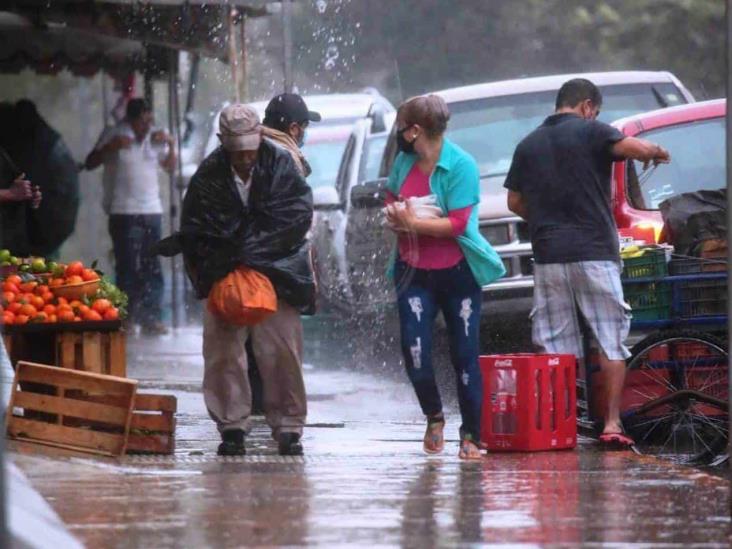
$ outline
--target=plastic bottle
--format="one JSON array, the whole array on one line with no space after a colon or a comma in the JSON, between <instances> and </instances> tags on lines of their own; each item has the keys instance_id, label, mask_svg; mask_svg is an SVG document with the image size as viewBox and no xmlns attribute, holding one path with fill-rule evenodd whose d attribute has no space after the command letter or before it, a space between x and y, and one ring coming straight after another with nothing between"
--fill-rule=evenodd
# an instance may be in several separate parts
<instances>
[{"instance_id":1,"label":"plastic bottle","mask_svg":"<svg viewBox=\"0 0 732 549\"><path fill-rule=\"evenodd\" d=\"M516 371L512 369L500 368L495 370L491 389L492 395L492 431L496 434L512 434L516 432L517 423L516 408Z\"/></svg>"}]
</instances>

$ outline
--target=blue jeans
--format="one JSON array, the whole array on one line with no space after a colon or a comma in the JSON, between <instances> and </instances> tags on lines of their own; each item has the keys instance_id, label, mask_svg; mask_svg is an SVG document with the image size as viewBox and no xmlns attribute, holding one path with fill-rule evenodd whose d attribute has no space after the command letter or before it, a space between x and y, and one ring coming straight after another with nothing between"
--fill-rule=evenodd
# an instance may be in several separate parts
<instances>
[{"instance_id":1,"label":"blue jeans","mask_svg":"<svg viewBox=\"0 0 732 549\"><path fill-rule=\"evenodd\" d=\"M436 270L414 269L398 259L395 268L401 335L401 345L408 376L413 385L423 412L426 416L433 416L442 412L442 403L435 379L432 361L433 326L438 310L442 311L447 326L451 361L456 374L459 406L462 418L461 436L479 440L482 397L482 378L479 366L479 330L482 292L465 260L452 268Z\"/></svg>"},{"instance_id":2,"label":"blue jeans","mask_svg":"<svg viewBox=\"0 0 732 549\"><path fill-rule=\"evenodd\" d=\"M114 246L116 284L128 295L129 301L128 313L131 319L143 325L149 325L161 320L161 308L163 292L163 279L159 257L149 254L150 247L161 239L162 216L158 214L146 215L130 215L114 214L109 216L109 232Z\"/></svg>"}]
</instances>

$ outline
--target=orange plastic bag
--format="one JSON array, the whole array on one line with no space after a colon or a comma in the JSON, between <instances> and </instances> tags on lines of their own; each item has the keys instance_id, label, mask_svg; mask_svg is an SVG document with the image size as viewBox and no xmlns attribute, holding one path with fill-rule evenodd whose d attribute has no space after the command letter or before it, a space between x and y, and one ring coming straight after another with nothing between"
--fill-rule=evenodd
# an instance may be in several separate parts
<instances>
[{"instance_id":1,"label":"orange plastic bag","mask_svg":"<svg viewBox=\"0 0 732 549\"><path fill-rule=\"evenodd\" d=\"M268 278L260 273L246 267L239 267L215 283L210 291L207 302L208 310L215 316L228 323L241 326L249 326L259 323L277 310L277 297L273 286Z\"/></svg>"}]
</instances>

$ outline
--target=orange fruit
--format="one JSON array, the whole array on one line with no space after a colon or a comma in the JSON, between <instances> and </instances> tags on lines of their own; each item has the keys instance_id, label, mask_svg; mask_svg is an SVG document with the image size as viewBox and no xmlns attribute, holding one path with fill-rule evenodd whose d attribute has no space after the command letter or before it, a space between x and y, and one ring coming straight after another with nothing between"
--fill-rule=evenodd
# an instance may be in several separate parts
<instances>
[{"instance_id":1,"label":"orange fruit","mask_svg":"<svg viewBox=\"0 0 732 549\"><path fill-rule=\"evenodd\" d=\"M70 285L75 284L79 284L84 282L83 278L79 275L73 275L66 278L66 284Z\"/></svg>"},{"instance_id":2,"label":"orange fruit","mask_svg":"<svg viewBox=\"0 0 732 549\"><path fill-rule=\"evenodd\" d=\"M41 297L44 301L44 302L48 303L52 302L55 298L54 294L49 291L42 294Z\"/></svg>"},{"instance_id":3,"label":"orange fruit","mask_svg":"<svg viewBox=\"0 0 732 549\"><path fill-rule=\"evenodd\" d=\"M99 279L99 275L92 269L84 269L81 275L83 280L86 281L90 281L97 280Z\"/></svg>"},{"instance_id":4,"label":"orange fruit","mask_svg":"<svg viewBox=\"0 0 732 549\"><path fill-rule=\"evenodd\" d=\"M24 293L19 295L16 299L20 301L25 304L32 304L32 300L35 296L31 293Z\"/></svg>"},{"instance_id":5,"label":"orange fruit","mask_svg":"<svg viewBox=\"0 0 732 549\"><path fill-rule=\"evenodd\" d=\"M65 276L68 277L75 276L79 276L83 273L84 267L82 262L78 261L75 261L68 264L65 270Z\"/></svg>"},{"instance_id":6,"label":"orange fruit","mask_svg":"<svg viewBox=\"0 0 732 549\"><path fill-rule=\"evenodd\" d=\"M70 310L71 309L67 310L63 309L65 310L59 310L58 309L57 316L59 322L70 322L74 321L74 317L75 317L74 313Z\"/></svg>"},{"instance_id":7,"label":"orange fruit","mask_svg":"<svg viewBox=\"0 0 732 549\"><path fill-rule=\"evenodd\" d=\"M9 325L14 323L15 315L11 312L7 311L3 313L1 320L2 324L7 324Z\"/></svg>"},{"instance_id":8,"label":"orange fruit","mask_svg":"<svg viewBox=\"0 0 732 549\"><path fill-rule=\"evenodd\" d=\"M78 316L75 316L73 320L75 322L81 322L82 320L82 318Z\"/></svg>"},{"instance_id":9,"label":"orange fruit","mask_svg":"<svg viewBox=\"0 0 732 549\"><path fill-rule=\"evenodd\" d=\"M47 322L50 323L57 323L58 319L56 314L50 314L52 315L48 315L48 319Z\"/></svg>"},{"instance_id":10,"label":"orange fruit","mask_svg":"<svg viewBox=\"0 0 732 549\"><path fill-rule=\"evenodd\" d=\"M57 304L60 305L68 305L68 301L66 298L62 297L58 297L57 300Z\"/></svg>"},{"instance_id":11,"label":"orange fruit","mask_svg":"<svg viewBox=\"0 0 732 549\"><path fill-rule=\"evenodd\" d=\"M16 275L9 275L5 280L5 282L8 282L13 284L18 285L22 283L22 280L20 276Z\"/></svg>"},{"instance_id":12,"label":"orange fruit","mask_svg":"<svg viewBox=\"0 0 732 549\"><path fill-rule=\"evenodd\" d=\"M63 285L64 283L64 279L62 278L54 278L50 280L49 285L52 288L58 287Z\"/></svg>"},{"instance_id":13,"label":"orange fruit","mask_svg":"<svg viewBox=\"0 0 732 549\"><path fill-rule=\"evenodd\" d=\"M6 312L10 312L14 314L17 314L23 304L18 301L15 301L7 305L7 307Z\"/></svg>"},{"instance_id":14,"label":"orange fruit","mask_svg":"<svg viewBox=\"0 0 732 549\"><path fill-rule=\"evenodd\" d=\"M73 299L69 304L72 308L76 308L83 304L82 303L80 300L76 299Z\"/></svg>"},{"instance_id":15,"label":"orange fruit","mask_svg":"<svg viewBox=\"0 0 732 549\"><path fill-rule=\"evenodd\" d=\"M87 321L100 321L102 320L102 316L96 311L89 309L83 313L83 319Z\"/></svg>"},{"instance_id":16,"label":"orange fruit","mask_svg":"<svg viewBox=\"0 0 732 549\"><path fill-rule=\"evenodd\" d=\"M91 310L88 306L84 304L80 304L79 306L74 309L79 316L84 317L85 314Z\"/></svg>"},{"instance_id":17,"label":"orange fruit","mask_svg":"<svg viewBox=\"0 0 732 549\"><path fill-rule=\"evenodd\" d=\"M23 283L18 286L21 292L32 293L38 285L38 282L34 281L30 281L30 282Z\"/></svg>"},{"instance_id":18,"label":"orange fruit","mask_svg":"<svg viewBox=\"0 0 732 549\"><path fill-rule=\"evenodd\" d=\"M19 311L20 315L24 315L31 318L35 316L37 314L37 310L33 305L29 304L25 304L23 305L22 305Z\"/></svg>"},{"instance_id":19,"label":"orange fruit","mask_svg":"<svg viewBox=\"0 0 732 549\"><path fill-rule=\"evenodd\" d=\"M16 293L11 292L7 291L3 291L2 294L2 302L8 304L13 303L16 299Z\"/></svg>"},{"instance_id":20,"label":"orange fruit","mask_svg":"<svg viewBox=\"0 0 732 549\"><path fill-rule=\"evenodd\" d=\"M42 310L45 305L45 300L41 297L36 295L31 298L30 303L38 310Z\"/></svg>"},{"instance_id":21,"label":"orange fruit","mask_svg":"<svg viewBox=\"0 0 732 549\"><path fill-rule=\"evenodd\" d=\"M54 315L56 312L56 306L55 306L51 304L48 304L43 307L43 312L50 316L50 315Z\"/></svg>"},{"instance_id":22,"label":"orange fruit","mask_svg":"<svg viewBox=\"0 0 732 549\"><path fill-rule=\"evenodd\" d=\"M92 305L92 309L101 314L105 314L103 313L113 306L109 300L101 298L94 301Z\"/></svg>"},{"instance_id":23,"label":"orange fruit","mask_svg":"<svg viewBox=\"0 0 732 549\"><path fill-rule=\"evenodd\" d=\"M13 323L14 324L18 325L27 324L30 318L26 315L20 314L15 316Z\"/></svg>"},{"instance_id":24,"label":"orange fruit","mask_svg":"<svg viewBox=\"0 0 732 549\"><path fill-rule=\"evenodd\" d=\"M106 320L115 320L119 319L119 314L118 309L114 307L111 307L105 311L103 315L103 319Z\"/></svg>"},{"instance_id":25,"label":"orange fruit","mask_svg":"<svg viewBox=\"0 0 732 549\"><path fill-rule=\"evenodd\" d=\"M42 285L37 286L36 291L37 295L41 295L49 291L50 291L49 286L45 284L40 284Z\"/></svg>"},{"instance_id":26,"label":"orange fruit","mask_svg":"<svg viewBox=\"0 0 732 549\"><path fill-rule=\"evenodd\" d=\"M2 291L5 292L11 292L16 294L21 292L20 291L19 286L6 280L3 284L2 287Z\"/></svg>"},{"instance_id":27,"label":"orange fruit","mask_svg":"<svg viewBox=\"0 0 732 549\"><path fill-rule=\"evenodd\" d=\"M38 323L46 323L48 319L48 314L47 316L45 312L40 312L35 315L35 316L31 317L31 322Z\"/></svg>"}]
</instances>

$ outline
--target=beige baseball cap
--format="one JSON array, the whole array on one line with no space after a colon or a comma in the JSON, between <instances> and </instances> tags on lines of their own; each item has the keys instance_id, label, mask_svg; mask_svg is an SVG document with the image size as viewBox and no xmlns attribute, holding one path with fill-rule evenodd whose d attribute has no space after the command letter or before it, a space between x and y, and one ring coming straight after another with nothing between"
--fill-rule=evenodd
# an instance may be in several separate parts
<instances>
[{"instance_id":1,"label":"beige baseball cap","mask_svg":"<svg viewBox=\"0 0 732 549\"><path fill-rule=\"evenodd\" d=\"M247 105L238 103L227 106L223 109L220 115L219 124L219 137L224 148L229 151L253 150L257 150L261 142L261 126L258 114L255 109Z\"/></svg>"}]
</instances>

